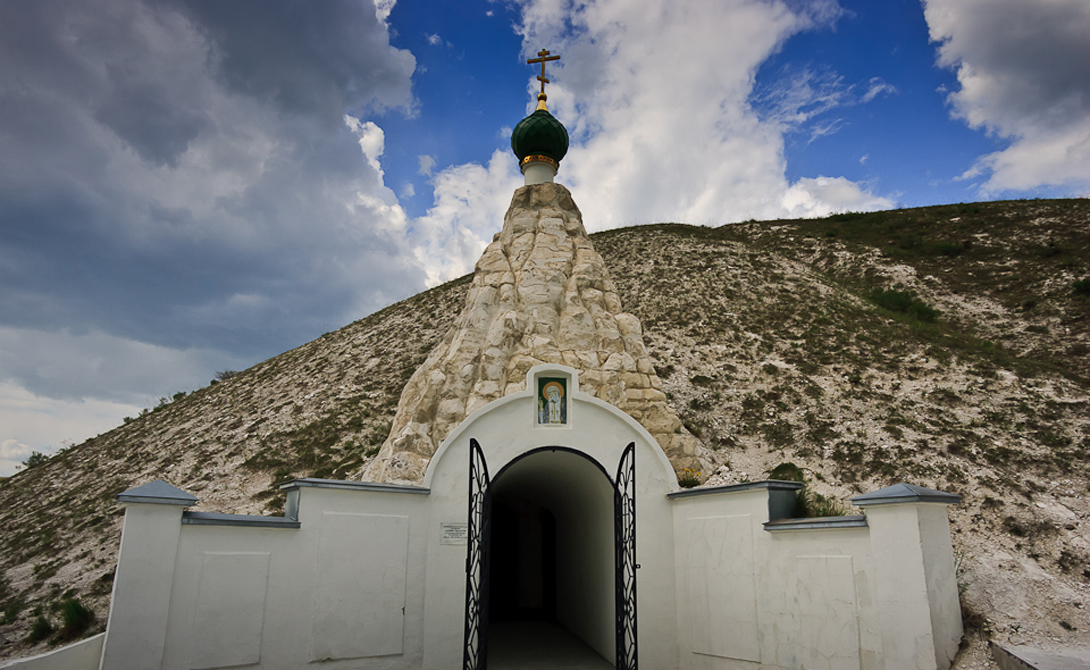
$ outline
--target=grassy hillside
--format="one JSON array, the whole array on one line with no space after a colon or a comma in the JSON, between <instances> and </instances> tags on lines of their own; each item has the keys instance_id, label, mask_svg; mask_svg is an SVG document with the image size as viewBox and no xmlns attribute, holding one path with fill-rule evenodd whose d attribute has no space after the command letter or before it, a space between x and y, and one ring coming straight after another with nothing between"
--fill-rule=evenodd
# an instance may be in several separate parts
<instances>
[{"instance_id":1,"label":"grassy hillside","mask_svg":"<svg viewBox=\"0 0 1090 670\"><path fill-rule=\"evenodd\" d=\"M962 494L964 502L950 513L970 642L961 667L983 662L983 640L992 638L1020 643L1063 644L1085 639L1090 627L1090 507L1090 355L1090 200L1053 200L985 203L834 216L819 220L752 222L712 228L667 224L610 231L592 237L613 275L626 309L638 315L672 405L706 447L705 484L754 480L789 462L804 474L815 497L843 502L857 493L903 480ZM275 513L283 506L273 484L292 476L345 477L358 470L385 438L403 384L445 332L464 303L466 277L404 301L74 447L0 484L0 655L24 655L103 628L120 529L117 492L159 477L201 497L199 509L245 513ZM93 621L73 616L72 597L97 615ZM44 633L46 620L59 632Z\"/></svg>"}]
</instances>

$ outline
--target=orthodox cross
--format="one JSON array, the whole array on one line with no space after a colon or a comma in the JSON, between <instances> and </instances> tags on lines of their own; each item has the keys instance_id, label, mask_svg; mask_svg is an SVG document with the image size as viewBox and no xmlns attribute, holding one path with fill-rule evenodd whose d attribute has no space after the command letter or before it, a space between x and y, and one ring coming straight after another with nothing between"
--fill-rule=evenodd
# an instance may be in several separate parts
<instances>
[{"instance_id":1,"label":"orthodox cross","mask_svg":"<svg viewBox=\"0 0 1090 670\"><path fill-rule=\"evenodd\" d=\"M558 60L562 57L558 55L550 55L551 52L544 49L537 53L538 58L529 59L526 63L531 64L541 63L541 75L536 78L541 82L541 94L544 95L545 91L545 84L551 81L545 77L545 63L548 61L553 61Z\"/></svg>"}]
</instances>

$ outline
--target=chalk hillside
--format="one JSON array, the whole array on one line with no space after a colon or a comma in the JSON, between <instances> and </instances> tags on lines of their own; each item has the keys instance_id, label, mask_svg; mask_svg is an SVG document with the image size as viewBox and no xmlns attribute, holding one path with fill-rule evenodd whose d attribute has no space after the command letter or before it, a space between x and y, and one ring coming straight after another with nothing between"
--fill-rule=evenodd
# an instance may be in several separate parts
<instances>
[{"instance_id":1,"label":"chalk hillside","mask_svg":"<svg viewBox=\"0 0 1090 670\"><path fill-rule=\"evenodd\" d=\"M771 471L801 473L813 501L846 504L853 495L903 481L961 494L963 503L950 511L967 637L955 668L988 667L986 640L1050 647L1086 645L1090 632L1090 200L1039 200L966 204L708 227L668 223L613 230L591 236L611 273L624 308L642 320L645 341L672 408L706 451L697 477L704 485L767 479ZM429 290L193 393L180 393L147 413L0 482L0 660L39 652L104 629L122 519L118 492L160 478L200 497L199 510L252 514L281 514L284 505L276 484L292 477L346 478L363 470L388 435L401 389L449 328L465 302L469 276ZM72 598L95 615L73 617Z\"/></svg>"}]
</instances>

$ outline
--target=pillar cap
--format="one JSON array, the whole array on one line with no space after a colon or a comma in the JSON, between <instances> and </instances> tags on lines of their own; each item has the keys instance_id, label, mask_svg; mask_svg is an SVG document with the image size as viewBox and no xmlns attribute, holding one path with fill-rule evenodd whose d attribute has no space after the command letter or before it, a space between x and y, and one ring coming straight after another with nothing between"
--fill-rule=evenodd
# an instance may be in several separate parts
<instances>
[{"instance_id":1,"label":"pillar cap","mask_svg":"<svg viewBox=\"0 0 1090 670\"><path fill-rule=\"evenodd\" d=\"M132 503L140 503L174 505L188 507L198 503L198 498L162 480L157 480L125 491L117 495L118 502L123 504Z\"/></svg>"},{"instance_id":2,"label":"pillar cap","mask_svg":"<svg viewBox=\"0 0 1090 670\"><path fill-rule=\"evenodd\" d=\"M959 504L962 498L958 495L940 491L902 482L897 484L852 498L851 502L856 506L863 507L870 505L905 503L930 503Z\"/></svg>"}]
</instances>

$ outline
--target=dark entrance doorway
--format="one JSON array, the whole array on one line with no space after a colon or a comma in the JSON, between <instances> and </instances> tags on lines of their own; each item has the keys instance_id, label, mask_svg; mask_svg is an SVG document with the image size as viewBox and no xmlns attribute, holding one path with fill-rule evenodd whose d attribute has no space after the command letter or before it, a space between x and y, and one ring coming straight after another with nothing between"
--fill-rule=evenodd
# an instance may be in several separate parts
<instances>
[{"instance_id":1,"label":"dark entrance doorway","mask_svg":"<svg viewBox=\"0 0 1090 670\"><path fill-rule=\"evenodd\" d=\"M466 668L483 669L490 664L489 648L511 648L510 641L496 639L495 635L516 634L523 639L560 639L553 633L526 635L528 625L552 626L591 656L587 667L604 664L635 670L635 596L633 470L633 447L626 451L616 480L622 483L621 491L598 463L581 452L563 448L544 448L526 453L490 478L479 447L471 471L470 549L467 558ZM556 649L554 644L541 648L537 655L572 651Z\"/></svg>"},{"instance_id":2,"label":"dark entrance doorway","mask_svg":"<svg viewBox=\"0 0 1090 670\"><path fill-rule=\"evenodd\" d=\"M553 513L535 501L511 494L493 496L490 571L490 624L509 622L540 621L554 622L556 618L556 521Z\"/></svg>"}]
</instances>

